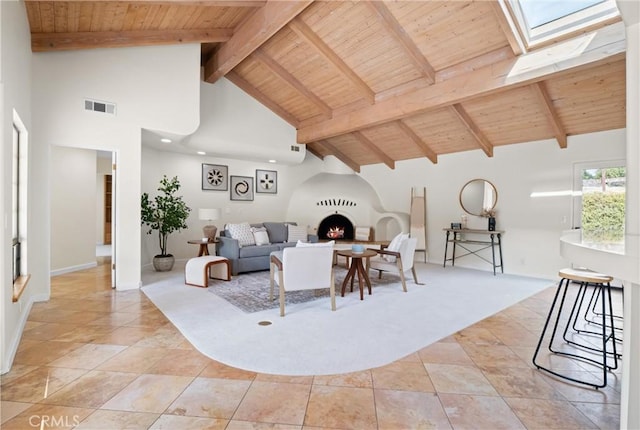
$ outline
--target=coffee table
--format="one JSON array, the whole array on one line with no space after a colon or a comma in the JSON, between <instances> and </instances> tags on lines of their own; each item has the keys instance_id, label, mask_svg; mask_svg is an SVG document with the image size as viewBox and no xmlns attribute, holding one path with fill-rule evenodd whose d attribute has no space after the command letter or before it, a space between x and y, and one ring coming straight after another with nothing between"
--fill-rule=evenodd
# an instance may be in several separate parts
<instances>
[{"instance_id":1,"label":"coffee table","mask_svg":"<svg viewBox=\"0 0 640 430\"><path fill-rule=\"evenodd\" d=\"M351 291L353 291L353 285L357 273L360 292L360 299L363 300L364 294L364 290L363 279L368 288L369 296L372 293L370 280L363 264L363 259L372 257L378 254L376 251L366 249L362 252L354 252L351 250L335 250L336 254L351 259L351 264L348 272L343 282L341 292L341 296L344 297L346 286L349 281L351 281Z\"/></svg>"}]
</instances>

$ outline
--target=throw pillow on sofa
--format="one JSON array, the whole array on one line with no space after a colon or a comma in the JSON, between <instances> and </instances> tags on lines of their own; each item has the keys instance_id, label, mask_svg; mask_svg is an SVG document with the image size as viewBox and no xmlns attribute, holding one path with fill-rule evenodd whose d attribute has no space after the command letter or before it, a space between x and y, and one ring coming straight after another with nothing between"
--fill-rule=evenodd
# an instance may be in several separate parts
<instances>
[{"instance_id":1,"label":"throw pillow on sofa","mask_svg":"<svg viewBox=\"0 0 640 430\"><path fill-rule=\"evenodd\" d=\"M256 243L252 232L251 227L247 221L243 223L235 224L227 224L225 228L230 233L232 238L238 240L239 245L240 247L245 246L255 245Z\"/></svg>"},{"instance_id":2,"label":"throw pillow on sofa","mask_svg":"<svg viewBox=\"0 0 640 430\"><path fill-rule=\"evenodd\" d=\"M305 226L300 226L289 224L287 225L288 231L288 235L287 242L298 242L296 241L306 242L308 241L307 234L307 230Z\"/></svg>"},{"instance_id":3,"label":"throw pillow on sofa","mask_svg":"<svg viewBox=\"0 0 640 430\"><path fill-rule=\"evenodd\" d=\"M269 238L266 228L262 227L252 227L251 230L254 237L255 243L257 245L270 245Z\"/></svg>"}]
</instances>

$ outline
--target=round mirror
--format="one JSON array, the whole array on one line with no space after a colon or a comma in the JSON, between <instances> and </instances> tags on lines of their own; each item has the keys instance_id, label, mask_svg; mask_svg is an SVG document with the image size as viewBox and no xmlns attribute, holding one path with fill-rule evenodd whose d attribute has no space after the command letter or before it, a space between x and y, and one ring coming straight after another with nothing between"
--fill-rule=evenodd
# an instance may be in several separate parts
<instances>
[{"instance_id":1,"label":"round mirror","mask_svg":"<svg viewBox=\"0 0 640 430\"><path fill-rule=\"evenodd\" d=\"M486 212L494 209L497 202L497 191L494 185L489 181L482 179L475 179L466 183L462 188L460 192L459 199L461 205L464 211L472 215L479 216L483 216Z\"/></svg>"}]
</instances>

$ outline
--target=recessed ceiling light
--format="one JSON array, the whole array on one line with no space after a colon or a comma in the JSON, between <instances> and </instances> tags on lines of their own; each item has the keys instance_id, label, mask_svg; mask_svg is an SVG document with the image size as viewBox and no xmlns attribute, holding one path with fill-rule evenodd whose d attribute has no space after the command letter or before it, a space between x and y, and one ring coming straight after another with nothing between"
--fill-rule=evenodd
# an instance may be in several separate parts
<instances>
[{"instance_id":1,"label":"recessed ceiling light","mask_svg":"<svg viewBox=\"0 0 640 430\"><path fill-rule=\"evenodd\" d=\"M206 152L202 151L197 151L197 154L200 155L206 155Z\"/></svg>"},{"instance_id":2,"label":"recessed ceiling light","mask_svg":"<svg viewBox=\"0 0 640 430\"><path fill-rule=\"evenodd\" d=\"M171 143L172 141L171 139L167 138L162 138L161 141L163 143Z\"/></svg>"},{"instance_id":3,"label":"recessed ceiling light","mask_svg":"<svg viewBox=\"0 0 640 430\"><path fill-rule=\"evenodd\" d=\"M270 163L276 163L276 160L275 159L271 159L267 161Z\"/></svg>"}]
</instances>

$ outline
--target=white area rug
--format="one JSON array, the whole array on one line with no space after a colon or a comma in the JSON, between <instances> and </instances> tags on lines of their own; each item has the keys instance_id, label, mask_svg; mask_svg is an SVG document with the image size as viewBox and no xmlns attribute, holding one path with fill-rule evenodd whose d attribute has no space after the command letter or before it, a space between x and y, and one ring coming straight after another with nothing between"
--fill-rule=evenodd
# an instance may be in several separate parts
<instances>
[{"instance_id":1,"label":"white area rug","mask_svg":"<svg viewBox=\"0 0 640 430\"><path fill-rule=\"evenodd\" d=\"M143 272L143 291L192 344L204 354L230 366L262 373L288 375L321 375L351 372L382 366L403 357L512 305L552 285L554 281L480 271L420 263L416 263L419 281L426 285L415 285L411 279L407 281L408 292L404 293L399 283L374 288L373 294L360 301L357 289L341 298L337 293L337 311L331 312L329 298L288 305L285 317L280 317L278 308L252 313L245 313L206 289L184 285L183 268L177 264L171 273ZM272 321L271 326L258 325L262 321ZM209 289L215 288L215 281L211 281Z\"/></svg>"}]
</instances>

